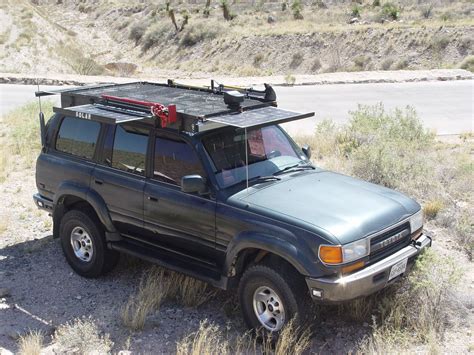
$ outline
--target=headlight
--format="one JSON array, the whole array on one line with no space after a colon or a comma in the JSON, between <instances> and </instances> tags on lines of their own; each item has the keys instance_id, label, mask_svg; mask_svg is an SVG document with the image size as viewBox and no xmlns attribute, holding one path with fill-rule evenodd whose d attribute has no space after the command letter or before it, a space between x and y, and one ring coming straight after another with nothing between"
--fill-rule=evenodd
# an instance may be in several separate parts
<instances>
[{"instance_id":1,"label":"headlight","mask_svg":"<svg viewBox=\"0 0 474 355\"><path fill-rule=\"evenodd\" d=\"M339 264L351 262L355 260L359 259L369 254L369 239L361 239L363 240L356 241L343 246L328 246L324 245L320 246L319 251L319 257L324 263L329 264Z\"/></svg>"},{"instance_id":2,"label":"headlight","mask_svg":"<svg viewBox=\"0 0 474 355\"><path fill-rule=\"evenodd\" d=\"M412 233L418 230L423 227L424 219L423 212L421 209L420 211L414 214L410 219L410 223L411 233Z\"/></svg>"},{"instance_id":3,"label":"headlight","mask_svg":"<svg viewBox=\"0 0 474 355\"><path fill-rule=\"evenodd\" d=\"M358 241L347 244L342 247L343 253L343 262L345 263L353 261L361 258L368 255L369 253L369 240L366 238Z\"/></svg>"}]
</instances>

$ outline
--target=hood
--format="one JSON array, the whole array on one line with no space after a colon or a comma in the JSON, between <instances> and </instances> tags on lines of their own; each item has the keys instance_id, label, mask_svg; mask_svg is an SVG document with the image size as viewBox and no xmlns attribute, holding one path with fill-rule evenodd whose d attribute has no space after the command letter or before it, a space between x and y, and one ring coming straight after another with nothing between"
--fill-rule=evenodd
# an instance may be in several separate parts
<instances>
[{"instance_id":1,"label":"hood","mask_svg":"<svg viewBox=\"0 0 474 355\"><path fill-rule=\"evenodd\" d=\"M254 186L248 191L244 190L230 197L228 202L240 205L245 204L247 208L256 212L269 214L273 217L280 216L286 220L291 219L296 224L305 228L309 227L320 234L326 235L332 239L336 238L342 245L362 238L379 231L402 220L415 213L420 209L420 204L400 193L390 189L333 172L321 171L303 172L285 176L280 181L270 182Z\"/></svg>"}]
</instances>

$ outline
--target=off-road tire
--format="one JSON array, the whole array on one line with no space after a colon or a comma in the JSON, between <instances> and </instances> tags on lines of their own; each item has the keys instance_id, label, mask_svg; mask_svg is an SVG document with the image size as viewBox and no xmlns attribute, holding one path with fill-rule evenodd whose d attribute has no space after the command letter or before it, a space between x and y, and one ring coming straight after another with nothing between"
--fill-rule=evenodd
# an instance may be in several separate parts
<instances>
[{"instance_id":1,"label":"off-road tire","mask_svg":"<svg viewBox=\"0 0 474 355\"><path fill-rule=\"evenodd\" d=\"M303 277L295 271L288 268L282 267L277 268L271 265L265 264L257 264L251 266L245 271L240 280L238 292L240 304L244 319L247 325L250 329L271 333L276 336L280 333L281 329L273 332L263 327L256 315L253 307L253 297L256 290L260 287L265 286L269 287L277 293L283 304L285 312L284 326L293 318L296 326L300 326L306 321L308 312L309 296Z\"/></svg>"},{"instance_id":2,"label":"off-road tire","mask_svg":"<svg viewBox=\"0 0 474 355\"><path fill-rule=\"evenodd\" d=\"M62 217L60 224L60 238L63 251L67 261L74 271L80 275L87 278L96 278L112 270L118 262L119 256L118 252L108 249L106 245L104 229L98 219L90 213L86 213L78 210L71 210ZM83 261L76 256L71 243L71 237L72 231L78 226L88 233L93 245L93 252L90 261Z\"/></svg>"}]
</instances>

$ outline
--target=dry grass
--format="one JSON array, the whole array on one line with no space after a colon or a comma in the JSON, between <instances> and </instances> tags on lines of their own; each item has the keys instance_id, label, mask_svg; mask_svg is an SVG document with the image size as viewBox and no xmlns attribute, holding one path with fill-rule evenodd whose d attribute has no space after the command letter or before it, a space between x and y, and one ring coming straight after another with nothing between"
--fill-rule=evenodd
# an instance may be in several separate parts
<instances>
[{"instance_id":1,"label":"dry grass","mask_svg":"<svg viewBox=\"0 0 474 355\"><path fill-rule=\"evenodd\" d=\"M395 350L402 351L409 348L415 342L426 344L433 348L437 346L436 339L440 338L446 329L452 322L456 313L461 313L465 311L456 296L456 289L463 273L453 258L441 256L429 250L417 260L415 269L405 281L398 288L397 292L390 292L373 302L374 308L370 310L369 314L377 313L378 317L374 318L373 333L361 342L359 350L361 354L370 354L389 353Z\"/></svg>"},{"instance_id":2,"label":"dry grass","mask_svg":"<svg viewBox=\"0 0 474 355\"><path fill-rule=\"evenodd\" d=\"M113 345L108 334L102 335L96 323L90 318L81 318L65 324L58 327L55 333L53 340L57 344L60 353L96 354L109 354Z\"/></svg>"},{"instance_id":3,"label":"dry grass","mask_svg":"<svg viewBox=\"0 0 474 355\"><path fill-rule=\"evenodd\" d=\"M211 289L208 284L182 274L168 271L159 267L153 266L145 272L140 282L137 293L130 296L127 302L122 309L121 316L124 325L135 331L143 329L145 325L147 317L152 313L158 311L162 303L167 300L174 300L188 307L197 307L206 302L215 295L216 291Z\"/></svg>"},{"instance_id":4,"label":"dry grass","mask_svg":"<svg viewBox=\"0 0 474 355\"><path fill-rule=\"evenodd\" d=\"M37 102L31 102L8 113L1 118L6 124L9 131L7 135L2 138L4 148L0 151L1 157L16 155L21 157L18 161L27 167L31 167L36 159L41 148L39 120L38 116L39 108ZM53 102L49 101L42 101L42 108L46 119L51 118ZM9 173L4 171L6 167L12 168L8 158L1 158L0 163L0 176L4 176Z\"/></svg>"},{"instance_id":5,"label":"dry grass","mask_svg":"<svg viewBox=\"0 0 474 355\"><path fill-rule=\"evenodd\" d=\"M200 323L199 329L177 342L176 351L177 355L199 355L204 354L208 355L245 354L262 354L285 355L289 354L300 355L310 348L311 342L311 334L309 330L303 330L296 327L292 319L283 329L276 340L270 336L262 336L256 337L250 333L245 333L236 337L232 337L226 334L216 325L205 320Z\"/></svg>"},{"instance_id":6,"label":"dry grass","mask_svg":"<svg viewBox=\"0 0 474 355\"><path fill-rule=\"evenodd\" d=\"M130 296L129 299L123 308L121 314L122 321L125 326L135 331L143 328L145 324L147 316L153 311L158 310L162 302L167 297L170 292L171 284L168 278L165 277L163 269L153 267L143 276L140 282L138 290L136 294Z\"/></svg>"},{"instance_id":7,"label":"dry grass","mask_svg":"<svg viewBox=\"0 0 474 355\"><path fill-rule=\"evenodd\" d=\"M19 354L24 355L39 355L43 346L43 334L39 331L32 331L27 334L20 337L18 342L19 346Z\"/></svg>"},{"instance_id":8,"label":"dry grass","mask_svg":"<svg viewBox=\"0 0 474 355\"><path fill-rule=\"evenodd\" d=\"M424 216L429 220L436 218L436 217L443 207L443 202L439 200L432 200L434 201L429 201L424 204L423 208Z\"/></svg>"}]
</instances>

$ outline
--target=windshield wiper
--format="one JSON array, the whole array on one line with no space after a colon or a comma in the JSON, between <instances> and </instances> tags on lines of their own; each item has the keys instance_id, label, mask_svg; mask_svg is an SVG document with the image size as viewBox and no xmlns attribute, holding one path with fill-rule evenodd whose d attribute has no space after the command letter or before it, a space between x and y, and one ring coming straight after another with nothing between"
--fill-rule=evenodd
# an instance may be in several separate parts
<instances>
[{"instance_id":1,"label":"windshield wiper","mask_svg":"<svg viewBox=\"0 0 474 355\"><path fill-rule=\"evenodd\" d=\"M248 181L249 183L258 182L277 181L282 179L281 178L271 175L269 176L256 176L248 179ZM246 179L242 179L242 180L235 184L233 185L236 185L247 181Z\"/></svg>"},{"instance_id":2,"label":"windshield wiper","mask_svg":"<svg viewBox=\"0 0 474 355\"><path fill-rule=\"evenodd\" d=\"M286 167L285 168L274 173L273 176L281 175L282 174L291 171L295 171L306 170L310 169L313 170L316 168L313 166L308 164L302 165L300 165L300 163Z\"/></svg>"}]
</instances>

